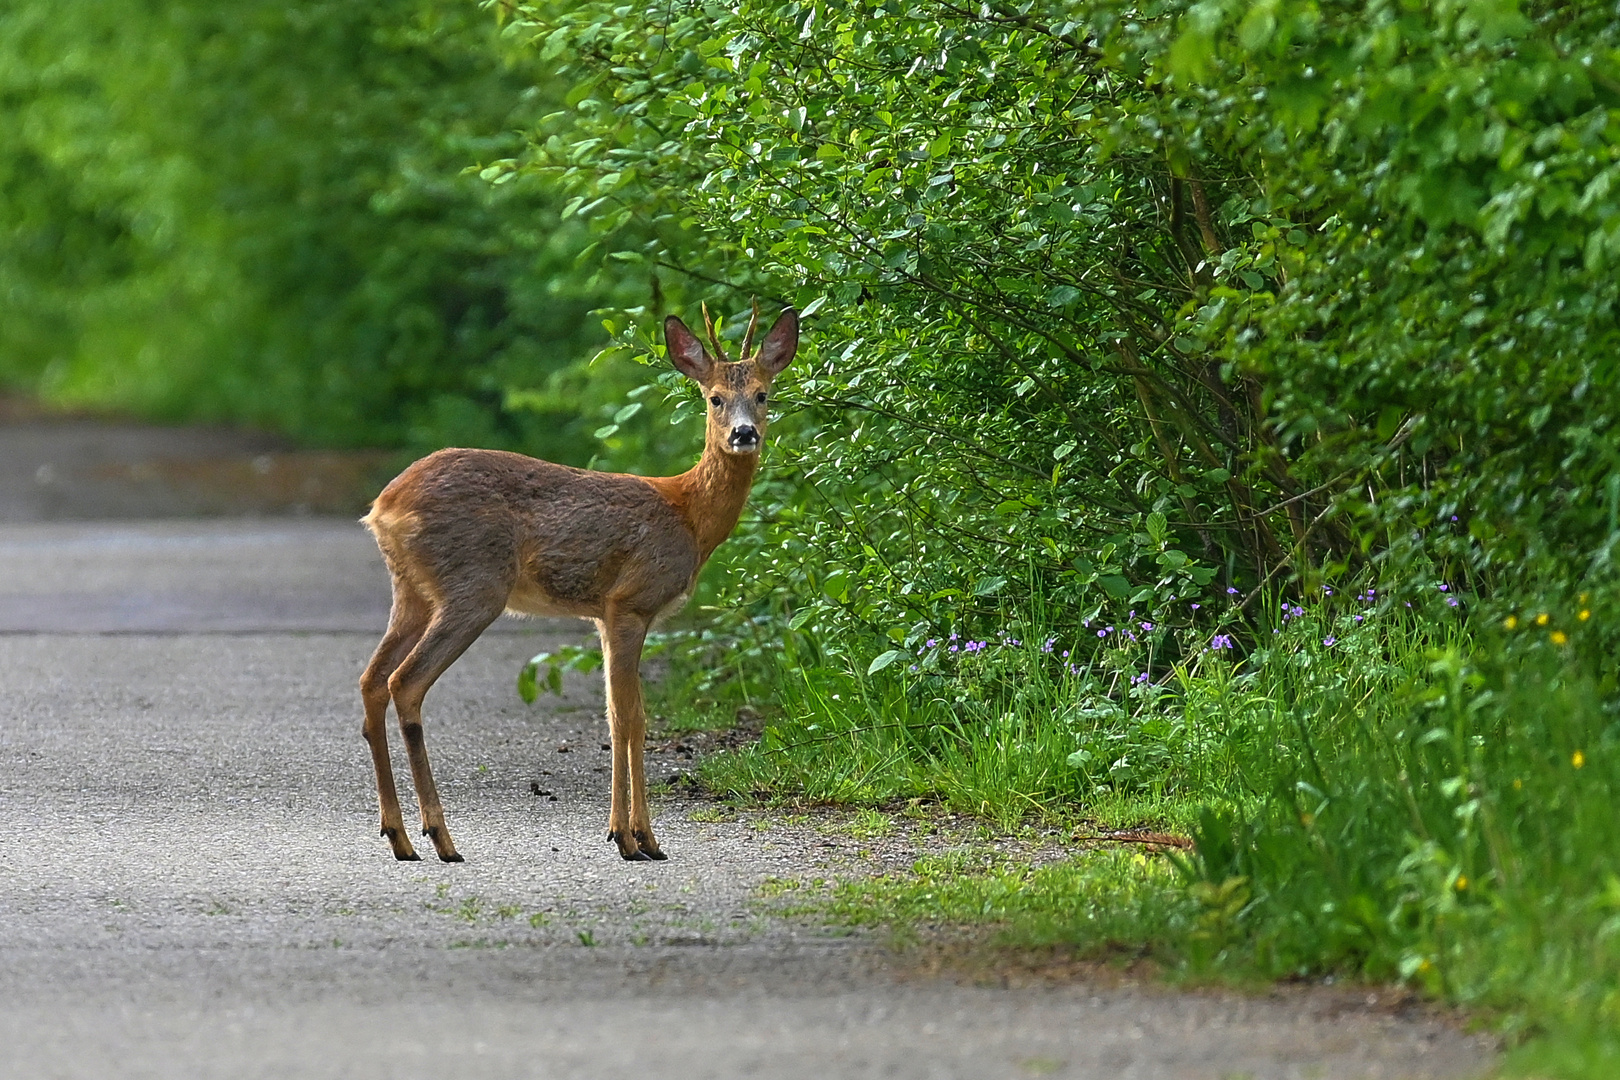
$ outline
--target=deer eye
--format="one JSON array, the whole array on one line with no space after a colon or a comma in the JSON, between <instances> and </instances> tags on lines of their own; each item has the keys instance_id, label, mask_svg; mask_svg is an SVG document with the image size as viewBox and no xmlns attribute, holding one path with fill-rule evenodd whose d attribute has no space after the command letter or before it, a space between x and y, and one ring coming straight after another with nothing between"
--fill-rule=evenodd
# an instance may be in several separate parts
<instances>
[{"instance_id":1,"label":"deer eye","mask_svg":"<svg viewBox=\"0 0 1620 1080\"><path fill-rule=\"evenodd\" d=\"M724 404L722 400L718 395L709 397L710 402L713 407L718 408Z\"/></svg>"},{"instance_id":2,"label":"deer eye","mask_svg":"<svg viewBox=\"0 0 1620 1080\"><path fill-rule=\"evenodd\" d=\"M759 392L756 396L756 402L763 405L767 400L767 394L764 392Z\"/></svg>"}]
</instances>

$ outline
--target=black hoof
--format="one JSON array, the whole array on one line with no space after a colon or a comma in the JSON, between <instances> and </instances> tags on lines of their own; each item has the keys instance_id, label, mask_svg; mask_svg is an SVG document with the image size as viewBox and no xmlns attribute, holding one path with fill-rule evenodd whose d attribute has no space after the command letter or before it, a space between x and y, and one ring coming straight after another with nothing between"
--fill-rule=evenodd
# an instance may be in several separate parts
<instances>
[{"instance_id":1,"label":"black hoof","mask_svg":"<svg viewBox=\"0 0 1620 1080\"><path fill-rule=\"evenodd\" d=\"M643 848L643 853L650 859L654 861L663 861L667 859L667 855L660 850L653 850L649 851Z\"/></svg>"},{"instance_id":2,"label":"black hoof","mask_svg":"<svg viewBox=\"0 0 1620 1080\"><path fill-rule=\"evenodd\" d=\"M440 856L441 861L448 863L459 863L464 862L463 856L455 851L447 855L442 853Z\"/></svg>"},{"instance_id":3,"label":"black hoof","mask_svg":"<svg viewBox=\"0 0 1620 1080\"><path fill-rule=\"evenodd\" d=\"M654 857L638 849L632 852L626 852L621 850L621 857L626 861L652 861Z\"/></svg>"},{"instance_id":4,"label":"black hoof","mask_svg":"<svg viewBox=\"0 0 1620 1080\"><path fill-rule=\"evenodd\" d=\"M401 854L396 853L395 857L397 861L420 861L420 856L413 851L412 852Z\"/></svg>"}]
</instances>

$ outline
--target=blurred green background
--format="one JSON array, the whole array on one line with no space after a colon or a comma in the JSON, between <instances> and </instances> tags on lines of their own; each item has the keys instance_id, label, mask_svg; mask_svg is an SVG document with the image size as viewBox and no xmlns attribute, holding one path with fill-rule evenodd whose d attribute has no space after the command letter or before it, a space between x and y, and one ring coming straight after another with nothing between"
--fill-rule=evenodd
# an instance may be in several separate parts
<instances>
[{"instance_id":1,"label":"blurred green background","mask_svg":"<svg viewBox=\"0 0 1620 1080\"><path fill-rule=\"evenodd\" d=\"M559 223L556 200L531 179L495 185L463 172L472 163L513 154L553 96L532 55L502 47L492 18L472 4L423 0L218 3L71 0L8 4L0 24L0 384L55 404L115 410L171 421L227 421L277 430L313 445L431 448L448 443L525 448L567 460L587 460L577 404L505 408L507 389L545 387L603 336L587 312L615 294L574 265L588 241L580 225Z\"/></svg>"}]
</instances>

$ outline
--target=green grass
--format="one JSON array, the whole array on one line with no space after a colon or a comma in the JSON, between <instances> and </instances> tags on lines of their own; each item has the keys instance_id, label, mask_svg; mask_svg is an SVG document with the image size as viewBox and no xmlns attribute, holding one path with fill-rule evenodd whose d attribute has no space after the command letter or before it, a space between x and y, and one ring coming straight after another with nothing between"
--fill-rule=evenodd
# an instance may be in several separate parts
<instances>
[{"instance_id":1,"label":"green grass","mask_svg":"<svg viewBox=\"0 0 1620 1080\"><path fill-rule=\"evenodd\" d=\"M1276 607L1260 624L1234 628L1236 649L1210 648L1212 631L1174 626L1174 613L1137 621L1135 641L1122 638L1122 621L1090 651L1072 629L1067 642L1031 626L1008 632L967 653L949 653L943 631L907 644L899 662L798 665L788 650L778 671L780 712L759 744L707 760L701 778L735 798L889 807L910 799L976 815L1002 830L1040 824L1147 825L1192 834L1197 850L1180 860L1098 851L1042 868L956 856L920 861L910 874L807 890L802 901L841 920L906 928L953 924L1017 947L1061 945L1087 957L1149 957L1175 975L1238 980L1333 976L1400 982L1474 1009L1510 1038L1509 1072L1570 1078L1613 1077L1620 1032L1620 729L1612 664L1584 620L1528 617L1511 632L1473 629L1445 591L1410 600L1339 596Z\"/></svg>"},{"instance_id":2,"label":"green grass","mask_svg":"<svg viewBox=\"0 0 1620 1080\"><path fill-rule=\"evenodd\" d=\"M986 638L983 648L961 651L974 637L922 634L903 660L870 677L857 666L801 666L790 652L778 664L775 687L781 710L757 745L705 761L700 774L709 787L738 796L871 806L919 798L983 817L1008 830L1029 820L1088 820L1111 828L1145 824L1188 829L1208 804L1239 813L1262 799L1273 773L1306 767L1301 725L1337 745L1365 713L1394 708L1404 688L1424 674L1427 651L1452 645L1460 629L1455 619L1421 620L1405 612L1355 604L1278 616L1275 627L1260 627L1251 649L1209 646L1216 635L1151 619L1134 620L1135 641L1105 619L1064 636L1037 626Z\"/></svg>"}]
</instances>

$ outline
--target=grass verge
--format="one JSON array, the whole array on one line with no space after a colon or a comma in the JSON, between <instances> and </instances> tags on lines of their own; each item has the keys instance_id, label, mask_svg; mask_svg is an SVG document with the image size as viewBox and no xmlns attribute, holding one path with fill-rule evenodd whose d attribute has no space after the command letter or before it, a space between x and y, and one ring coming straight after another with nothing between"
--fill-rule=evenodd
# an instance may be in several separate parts
<instances>
[{"instance_id":1,"label":"grass verge","mask_svg":"<svg viewBox=\"0 0 1620 1080\"><path fill-rule=\"evenodd\" d=\"M1225 634L1176 629L1165 615L1079 628L1102 642L1088 651L1037 625L985 639L924 630L885 664L784 654L779 709L759 743L704 762L702 780L735 798L878 806L920 798L1004 827L1089 820L1108 828L1141 825L1191 833L1196 849L1179 861L1094 853L1051 867L925 859L909 875L843 884L807 901L837 919L909 928L941 923L975 928L1015 947L1062 945L1083 956L1148 958L1172 974L1239 980L1338 976L1403 985L1478 1011L1509 1040L1508 1073L1584 1079L1620 1075L1620 849L1613 826L1620 799L1620 734L1613 674L1580 636L1584 620L1532 612L1517 635L1472 630L1450 590L1395 601L1371 591L1304 604L1280 603L1258 624Z\"/></svg>"}]
</instances>

